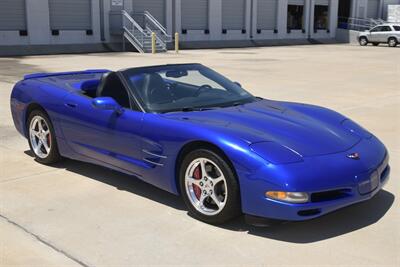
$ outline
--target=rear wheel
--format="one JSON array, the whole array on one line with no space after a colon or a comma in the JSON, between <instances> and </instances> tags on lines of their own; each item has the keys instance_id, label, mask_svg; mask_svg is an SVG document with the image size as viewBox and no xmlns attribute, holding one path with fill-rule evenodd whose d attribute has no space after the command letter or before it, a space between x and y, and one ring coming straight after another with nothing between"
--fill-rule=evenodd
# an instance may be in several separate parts
<instances>
[{"instance_id":1,"label":"rear wheel","mask_svg":"<svg viewBox=\"0 0 400 267\"><path fill-rule=\"evenodd\" d=\"M365 37L360 37L359 39L359 43L361 46L365 46L368 45L368 39Z\"/></svg>"},{"instance_id":2,"label":"rear wheel","mask_svg":"<svg viewBox=\"0 0 400 267\"><path fill-rule=\"evenodd\" d=\"M390 38L389 37L388 42L389 47L396 47L398 43L396 39L397 38Z\"/></svg>"},{"instance_id":3,"label":"rear wheel","mask_svg":"<svg viewBox=\"0 0 400 267\"><path fill-rule=\"evenodd\" d=\"M232 219L240 214L240 201L239 186L234 172L227 162L219 154L207 149L199 149L188 154L184 159L181 165L180 172L180 187L183 199L190 213L196 218L207 223L216 224L220 224Z\"/></svg>"},{"instance_id":4,"label":"rear wheel","mask_svg":"<svg viewBox=\"0 0 400 267\"><path fill-rule=\"evenodd\" d=\"M61 159L58 149L55 136L54 130L50 120L45 112L41 110L35 110L30 113L27 121L28 131L28 140L30 148L35 157L38 162L45 164L51 164L56 162Z\"/></svg>"}]
</instances>

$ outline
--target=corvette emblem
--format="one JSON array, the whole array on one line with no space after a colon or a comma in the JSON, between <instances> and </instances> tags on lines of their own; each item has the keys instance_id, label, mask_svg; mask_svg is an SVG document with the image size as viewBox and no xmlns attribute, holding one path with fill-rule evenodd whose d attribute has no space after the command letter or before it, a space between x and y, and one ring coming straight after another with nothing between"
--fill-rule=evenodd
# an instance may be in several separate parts
<instances>
[{"instance_id":1,"label":"corvette emblem","mask_svg":"<svg viewBox=\"0 0 400 267\"><path fill-rule=\"evenodd\" d=\"M350 159L359 160L360 158L360 157L359 153L355 152L355 153L348 154L347 157Z\"/></svg>"}]
</instances>

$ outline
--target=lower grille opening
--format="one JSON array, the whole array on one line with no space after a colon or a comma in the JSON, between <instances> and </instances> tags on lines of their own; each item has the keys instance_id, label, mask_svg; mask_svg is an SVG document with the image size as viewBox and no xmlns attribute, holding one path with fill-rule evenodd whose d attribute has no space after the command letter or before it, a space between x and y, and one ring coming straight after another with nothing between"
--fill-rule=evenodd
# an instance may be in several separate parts
<instances>
[{"instance_id":1,"label":"lower grille opening","mask_svg":"<svg viewBox=\"0 0 400 267\"><path fill-rule=\"evenodd\" d=\"M339 190L334 190L321 192L313 193L311 195L311 202L318 202L334 200L350 196L351 194L351 189L337 189Z\"/></svg>"},{"instance_id":2,"label":"lower grille opening","mask_svg":"<svg viewBox=\"0 0 400 267\"><path fill-rule=\"evenodd\" d=\"M319 214L322 211L319 209L307 209L309 210L304 210L298 211L298 215L301 216L311 216Z\"/></svg>"}]
</instances>

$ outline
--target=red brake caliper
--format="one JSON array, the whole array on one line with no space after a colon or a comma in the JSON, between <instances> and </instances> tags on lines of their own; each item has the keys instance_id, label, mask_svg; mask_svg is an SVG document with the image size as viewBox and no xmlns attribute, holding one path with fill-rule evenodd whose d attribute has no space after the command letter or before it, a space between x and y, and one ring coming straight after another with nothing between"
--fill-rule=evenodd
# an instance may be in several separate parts
<instances>
[{"instance_id":1,"label":"red brake caliper","mask_svg":"<svg viewBox=\"0 0 400 267\"><path fill-rule=\"evenodd\" d=\"M200 165L197 167L196 167L193 173L193 177L197 180L200 180L202 176L201 168ZM201 192L201 188L196 185L193 184L193 189L197 199L200 200Z\"/></svg>"},{"instance_id":2,"label":"red brake caliper","mask_svg":"<svg viewBox=\"0 0 400 267\"><path fill-rule=\"evenodd\" d=\"M48 141L47 139L48 143L49 148L51 145L51 134L50 131L47 137Z\"/></svg>"}]
</instances>

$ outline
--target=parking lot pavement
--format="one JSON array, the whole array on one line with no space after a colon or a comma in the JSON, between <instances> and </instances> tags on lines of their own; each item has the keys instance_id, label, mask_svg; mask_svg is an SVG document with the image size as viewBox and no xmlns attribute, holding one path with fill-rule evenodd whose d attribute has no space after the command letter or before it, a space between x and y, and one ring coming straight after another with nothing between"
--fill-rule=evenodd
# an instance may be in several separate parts
<instances>
[{"instance_id":1,"label":"parking lot pavement","mask_svg":"<svg viewBox=\"0 0 400 267\"><path fill-rule=\"evenodd\" d=\"M400 266L400 220L398 195L400 191L400 49L383 47L363 47L343 45L324 45L237 49L201 50L186 50L177 55L173 53L150 55L140 55L133 53L118 53L0 58L0 266L17 265L56 265L113 266L143 264L216 265L304 265L327 266L351 265L374 266ZM220 227L204 224L188 216L180 198L162 191L132 177L89 164L67 160L51 168L35 162L29 153L27 141L15 131L9 109L9 97L13 84L27 73L77 70L99 68L118 69L135 66L185 62L199 62L209 66L239 82L252 93L266 98L311 103L332 108L359 122L379 137L390 150L392 170L391 179L383 191L371 200L311 221L279 225L268 228L257 228L246 225L241 218Z\"/></svg>"}]
</instances>

